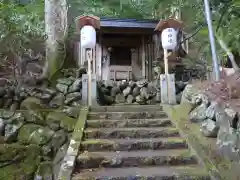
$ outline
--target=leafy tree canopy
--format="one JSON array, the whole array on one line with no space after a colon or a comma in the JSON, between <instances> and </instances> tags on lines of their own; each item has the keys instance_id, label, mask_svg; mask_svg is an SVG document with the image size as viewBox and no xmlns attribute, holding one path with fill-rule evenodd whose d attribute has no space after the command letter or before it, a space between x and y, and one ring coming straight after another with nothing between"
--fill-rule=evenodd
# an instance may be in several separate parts
<instances>
[{"instance_id":1,"label":"leafy tree canopy","mask_svg":"<svg viewBox=\"0 0 240 180\"><path fill-rule=\"evenodd\" d=\"M69 20L72 28L75 28L74 19L77 16L84 14L93 14L98 16L127 18L148 19L163 19L168 17L174 7L182 11L182 19L185 23L185 31L189 34L194 33L199 27L200 31L196 35L191 38L191 46L197 49L194 58L203 57L211 60L211 54L208 36L207 26L204 14L204 5L202 0L119 0L69 0ZM0 0L0 23L1 27L0 34L0 38L1 52L13 50L17 52L25 48L29 43L32 38L41 37L43 36L44 18L44 0L29 0L27 4L24 0L19 1L13 0ZM240 21L240 0L211 0L211 5L213 24L216 36L225 42L230 51L239 52L240 48L240 33L239 29ZM219 57L221 60L226 55L225 51L216 43Z\"/></svg>"}]
</instances>

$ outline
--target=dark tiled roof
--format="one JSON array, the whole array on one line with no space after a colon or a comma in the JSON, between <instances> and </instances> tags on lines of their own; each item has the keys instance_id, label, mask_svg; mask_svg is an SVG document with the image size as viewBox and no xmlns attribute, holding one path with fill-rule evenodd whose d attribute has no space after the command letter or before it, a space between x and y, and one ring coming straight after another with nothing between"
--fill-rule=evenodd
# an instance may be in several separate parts
<instances>
[{"instance_id":1,"label":"dark tiled roof","mask_svg":"<svg viewBox=\"0 0 240 180\"><path fill-rule=\"evenodd\" d=\"M101 19L100 23L101 27L117 27L134 28L141 28L154 29L158 23L160 21L158 20L154 20L142 19L144 20L136 19L129 19L115 18L111 18L101 17Z\"/></svg>"}]
</instances>

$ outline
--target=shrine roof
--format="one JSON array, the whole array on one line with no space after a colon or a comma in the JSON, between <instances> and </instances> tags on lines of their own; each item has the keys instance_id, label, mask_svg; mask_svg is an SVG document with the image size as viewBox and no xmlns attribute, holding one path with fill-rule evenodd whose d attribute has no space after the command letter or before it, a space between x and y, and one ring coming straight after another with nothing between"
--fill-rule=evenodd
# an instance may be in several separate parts
<instances>
[{"instance_id":1,"label":"shrine roof","mask_svg":"<svg viewBox=\"0 0 240 180\"><path fill-rule=\"evenodd\" d=\"M119 28L117 27L126 28L136 28L151 29L155 29L156 25L158 24L159 20L141 19L137 19L119 18L111 18L101 17L100 20L100 26L103 27L112 27Z\"/></svg>"}]
</instances>

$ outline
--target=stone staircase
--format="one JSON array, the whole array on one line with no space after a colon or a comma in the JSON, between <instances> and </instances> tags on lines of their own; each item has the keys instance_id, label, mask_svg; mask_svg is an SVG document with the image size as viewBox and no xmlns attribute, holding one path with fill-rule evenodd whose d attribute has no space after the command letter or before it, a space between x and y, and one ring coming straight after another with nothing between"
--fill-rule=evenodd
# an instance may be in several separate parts
<instances>
[{"instance_id":1,"label":"stone staircase","mask_svg":"<svg viewBox=\"0 0 240 180\"><path fill-rule=\"evenodd\" d=\"M147 106L126 106L100 107L92 110L88 116L84 137L73 174L72 180L91 180L95 179L104 180L138 180L142 179L171 180L207 180L211 179L208 174L202 166L198 164L197 159L190 151L184 139L180 137L178 130L172 124L160 107L151 105Z\"/></svg>"}]
</instances>

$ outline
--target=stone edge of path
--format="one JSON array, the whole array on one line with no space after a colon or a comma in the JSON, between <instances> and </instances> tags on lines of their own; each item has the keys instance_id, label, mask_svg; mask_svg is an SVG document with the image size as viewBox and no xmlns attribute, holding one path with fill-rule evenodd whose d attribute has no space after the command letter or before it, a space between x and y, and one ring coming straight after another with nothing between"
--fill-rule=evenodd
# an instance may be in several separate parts
<instances>
[{"instance_id":1,"label":"stone edge of path","mask_svg":"<svg viewBox=\"0 0 240 180\"><path fill-rule=\"evenodd\" d=\"M211 179L216 180L225 180L229 179L234 180L238 180L235 178L231 178L235 175L230 176L232 172L230 168L226 168L220 167L219 163L222 164L227 163L227 166L230 162L225 159L220 155L217 160L210 157L212 150L209 146L208 142L203 142L207 139L201 134L199 124L195 124L190 122L188 116L188 115L192 108L192 105L189 103L186 103L182 104L173 106L169 105L163 105L163 110L172 121L172 122L178 129L181 136L186 139L188 145L191 150L197 157L200 164L204 166L209 173L211 177ZM216 141L211 141L214 142L216 145ZM195 127L199 127L198 129Z\"/></svg>"},{"instance_id":2,"label":"stone edge of path","mask_svg":"<svg viewBox=\"0 0 240 180\"><path fill-rule=\"evenodd\" d=\"M88 111L89 113L89 109L88 107L84 107L80 109L80 111L79 116L74 129L72 136L70 140L69 146L65 155L62 163L60 169L58 176L58 180L70 180L74 168L76 157L78 153L79 148L81 143L84 131L85 124L87 119Z\"/></svg>"}]
</instances>

